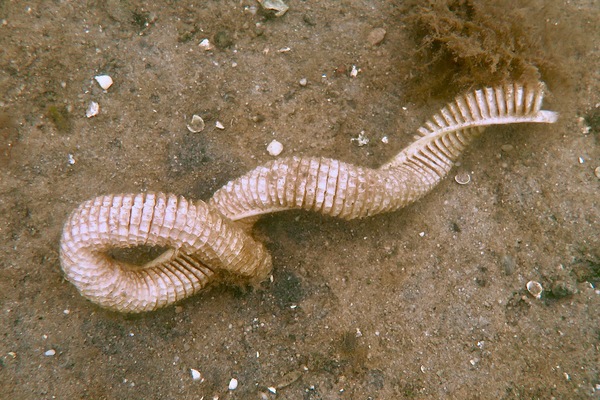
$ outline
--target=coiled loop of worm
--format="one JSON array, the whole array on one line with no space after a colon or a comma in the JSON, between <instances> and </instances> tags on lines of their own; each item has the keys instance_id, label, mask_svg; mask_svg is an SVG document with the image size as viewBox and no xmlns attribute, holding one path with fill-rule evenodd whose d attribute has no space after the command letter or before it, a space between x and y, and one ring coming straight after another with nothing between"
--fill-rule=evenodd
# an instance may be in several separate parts
<instances>
[{"instance_id":1,"label":"coiled loop of worm","mask_svg":"<svg viewBox=\"0 0 600 400\"><path fill-rule=\"evenodd\" d=\"M131 312L150 311L178 301L199 291L220 274L226 273L237 276L248 282L261 282L271 270L271 258L261 244L256 242L246 233L203 202L191 203L182 197L157 193L120 195L102 196L81 204L70 216L65 226L61 242L61 263L67 279L77 286L82 295L104 307L118 311ZM106 252L113 247L133 247L140 245L167 246L173 250L142 267L133 266L113 259Z\"/></svg>"},{"instance_id":2,"label":"coiled loop of worm","mask_svg":"<svg viewBox=\"0 0 600 400\"><path fill-rule=\"evenodd\" d=\"M139 312L153 310L178 301L199 291L217 277L235 276L245 282L256 283L264 279L271 271L271 258L261 244L254 241L236 221L267 213L295 208L318 212L346 219L360 218L401 208L423 196L445 177L466 146L489 125L526 122L553 123L557 118L557 113L541 110L543 86L524 86L516 84L481 90L458 97L446 106L420 129L418 139L379 169L370 169L327 158L295 157L279 159L258 167L217 191L207 204L200 201L193 203L174 195L157 193L102 196L83 203L68 218L61 241L61 264L67 278L78 288L82 295L104 307L123 312ZM143 267L137 267L112 259L106 252L113 247L130 247L139 245L166 246L172 249Z\"/></svg>"}]
</instances>

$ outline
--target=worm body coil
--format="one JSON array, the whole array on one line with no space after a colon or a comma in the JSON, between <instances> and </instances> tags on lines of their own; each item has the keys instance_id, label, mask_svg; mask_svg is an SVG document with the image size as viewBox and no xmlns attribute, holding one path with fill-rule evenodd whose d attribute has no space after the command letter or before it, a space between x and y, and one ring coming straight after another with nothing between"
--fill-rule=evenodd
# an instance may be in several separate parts
<instances>
[{"instance_id":1,"label":"worm body coil","mask_svg":"<svg viewBox=\"0 0 600 400\"><path fill-rule=\"evenodd\" d=\"M290 209L303 209L346 219L361 218L398 209L415 201L427 193L446 176L469 143L489 125L516 123L553 123L558 119L555 112L542 110L543 84L533 87L512 84L497 88L488 88L458 97L446 106L419 130L415 141L382 167L371 169L328 158L302 157L283 158L265 164L230 182L216 192L207 204L200 201L194 203L174 195L158 193L101 196L81 204L68 218L61 241L61 264L67 279L75 285L82 295L104 307L123 312L150 311L176 302L197 292L211 282L227 276L236 276L243 281L256 283L267 277L271 269L271 259L263 246L252 239L236 221L263 214ZM139 245L167 247L171 250L144 266L137 267L113 259L106 252L115 247L133 247Z\"/></svg>"}]
</instances>

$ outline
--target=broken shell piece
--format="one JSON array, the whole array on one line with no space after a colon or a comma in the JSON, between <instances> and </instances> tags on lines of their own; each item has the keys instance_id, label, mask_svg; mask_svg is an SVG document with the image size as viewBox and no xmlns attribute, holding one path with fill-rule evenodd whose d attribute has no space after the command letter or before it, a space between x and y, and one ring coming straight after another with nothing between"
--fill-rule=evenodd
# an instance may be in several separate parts
<instances>
[{"instance_id":1,"label":"broken shell piece","mask_svg":"<svg viewBox=\"0 0 600 400\"><path fill-rule=\"evenodd\" d=\"M198 115L193 114L192 118L191 123L187 125L187 129L191 132L194 133L198 133L203 131L205 127L205 124L203 119Z\"/></svg>"},{"instance_id":2,"label":"broken shell piece","mask_svg":"<svg viewBox=\"0 0 600 400\"><path fill-rule=\"evenodd\" d=\"M225 128L223 124L219 121L216 121L215 126L217 129L224 130Z\"/></svg>"},{"instance_id":3,"label":"broken shell piece","mask_svg":"<svg viewBox=\"0 0 600 400\"><path fill-rule=\"evenodd\" d=\"M286 13L289 8L283 1L279 0L258 0L258 1L263 8L267 10L273 10L276 17L280 17Z\"/></svg>"},{"instance_id":4,"label":"broken shell piece","mask_svg":"<svg viewBox=\"0 0 600 400\"><path fill-rule=\"evenodd\" d=\"M213 45L210 43L209 39L205 38L204 40L203 38L199 44L199 47L206 51L208 51L213 49Z\"/></svg>"},{"instance_id":5,"label":"broken shell piece","mask_svg":"<svg viewBox=\"0 0 600 400\"><path fill-rule=\"evenodd\" d=\"M540 299L543 291L543 287L542 286L539 282L535 281L529 281L526 285L526 287L528 291L531 295L537 299Z\"/></svg>"},{"instance_id":6,"label":"broken shell piece","mask_svg":"<svg viewBox=\"0 0 600 400\"><path fill-rule=\"evenodd\" d=\"M470 175L469 174L465 172L460 172L462 173L458 173L455 177L455 180L458 184L463 185L465 185L469 183L471 179Z\"/></svg>"},{"instance_id":7,"label":"broken shell piece","mask_svg":"<svg viewBox=\"0 0 600 400\"><path fill-rule=\"evenodd\" d=\"M198 381L203 380L201 376L201 374L198 370L191 368L190 370L192 378L194 381Z\"/></svg>"},{"instance_id":8,"label":"broken shell piece","mask_svg":"<svg viewBox=\"0 0 600 400\"><path fill-rule=\"evenodd\" d=\"M361 147L368 144L369 143L369 139L366 135L364 130L359 133L358 137L354 138L351 138L351 142L356 142L359 147Z\"/></svg>"},{"instance_id":9,"label":"broken shell piece","mask_svg":"<svg viewBox=\"0 0 600 400\"><path fill-rule=\"evenodd\" d=\"M598 167L596 167L594 171L596 177L600 179L600 166Z\"/></svg>"},{"instance_id":10,"label":"broken shell piece","mask_svg":"<svg viewBox=\"0 0 600 400\"><path fill-rule=\"evenodd\" d=\"M89 118L96 116L99 112L99 105L97 102L91 101L89 104L88 108L86 111L86 117Z\"/></svg>"},{"instance_id":11,"label":"broken shell piece","mask_svg":"<svg viewBox=\"0 0 600 400\"><path fill-rule=\"evenodd\" d=\"M112 78L108 75L98 75L94 77L94 78L102 89L106 90L110 87L112 86L113 82Z\"/></svg>"},{"instance_id":12,"label":"broken shell piece","mask_svg":"<svg viewBox=\"0 0 600 400\"><path fill-rule=\"evenodd\" d=\"M267 147L267 149L268 153L272 156L278 156L283 150L283 145L279 142L276 140L272 140Z\"/></svg>"}]
</instances>

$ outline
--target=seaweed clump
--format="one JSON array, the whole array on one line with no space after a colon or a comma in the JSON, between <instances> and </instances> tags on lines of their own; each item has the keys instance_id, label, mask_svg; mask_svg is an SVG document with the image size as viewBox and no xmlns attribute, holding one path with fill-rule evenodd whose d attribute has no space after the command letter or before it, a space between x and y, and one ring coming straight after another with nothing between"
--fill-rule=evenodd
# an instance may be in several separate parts
<instances>
[{"instance_id":1,"label":"seaweed clump","mask_svg":"<svg viewBox=\"0 0 600 400\"><path fill-rule=\"evenodd\" d=\"M424 100L430 97L448 97L459 91L469 90L476 86L494 86L509 81L519 81L525 83L551 79L556 73L556 63L544 48L540 40L545 21L537 21L541 17L538 10L518 8L518 2L511 1L437 0L424 5L415 4L409 13L406 20L412 36L417 42L418 48L410 66L409 90L412 98Z\"/></svg>"}]
</instances>

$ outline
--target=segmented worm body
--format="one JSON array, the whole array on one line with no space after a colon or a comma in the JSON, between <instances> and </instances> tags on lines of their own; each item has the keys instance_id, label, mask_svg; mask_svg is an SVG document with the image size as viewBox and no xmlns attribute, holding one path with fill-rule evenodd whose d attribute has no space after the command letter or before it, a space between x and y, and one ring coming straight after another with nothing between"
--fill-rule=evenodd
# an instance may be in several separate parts
<instances>
[{"instance_id":1,"label":"segmented worm body","mask_svg":"<svg viewBox=\"0 0 600 400\"><path fill-rule=\"evenodd\" d=\"M61 241L61 264L67 279L76 285L82 295L104 307L123 312L150 311L178 301L199 291L212 281L234 276L243 281L257 283L267 277L271 269L271 258L261 244L253 240L237 221L267 213L291 209L304 209L346 219L361 218L398 209L415 201L427 193L445 177L468 144L489 125L530 122L553 123L557 118L557 113L542 110L543 84L532 87L515 84L496 88L486 88L456 98L418 130L417 140L380 168L371 169L328 158L296 157L278 159L258 167L219 189L207 203L200 201L192 203L181 197L159 193L102 196L83 203L68 218ZM163 246L172 249L144 266L138 267L113 259L106 252L114 247L131 247L140 245Z\"/></svg>"}]
</instances>

